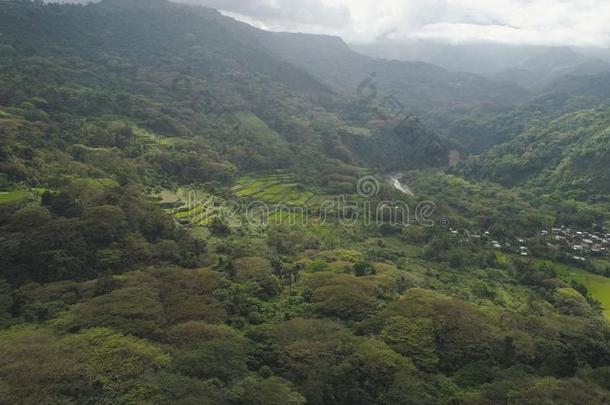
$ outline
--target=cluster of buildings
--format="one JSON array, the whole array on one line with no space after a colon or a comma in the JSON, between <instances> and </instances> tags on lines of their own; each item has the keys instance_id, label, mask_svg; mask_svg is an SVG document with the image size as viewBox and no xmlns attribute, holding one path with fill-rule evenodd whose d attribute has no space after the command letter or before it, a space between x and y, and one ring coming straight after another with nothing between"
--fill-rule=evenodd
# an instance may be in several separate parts
<instances>
[{"instance_id":1,"label":"cluster of buildings","mask_svg":"<svg viewBox=\"0 0 610 405\"><path fill-rule=\"evenodd\" d=\"M610 234L594 232L585 232L573 230L562 226L563 227L554 228L550 231L542 231L542 235L553 241L549 243L553 246L567 247L572 254L574 259L584 261L584 256L604 256L609 254L610 250Z\"/></svg>"},{"instance_id":2,"label":"cluster of buildings","mask_svg":"<svg viewBox=\"0 0 610 405\"><path fill-rule=\"evenodd\" d=\"M573 230L562 226L548 230L541 230L540 236L550 248L560 250L569 255L575 260L582 261L586 261L586 257L597 256L606 256L610 255L610 234L598 232L589 232ZM524 256L529 256L530 252L528 246L529 239L525 237L518 237L513 241L501 241L492 239L489 232L461 232L451 228L450 231L455 237L459 237L460 243L467 243L477 241L482 241L489 244L493 248L512 252Z\"/></svg>"},{"instance_id":3,"label":"cluster of buildings","mask_svg":"<svg viewBox=\"0 0 610 405\"><path fill-rule=\"evenodd\" d=\"M513 252L522 256L529 256L529 247L525 246L527 242L525 238L517 238L514 244L507 242L502 243L496 240L491 240L491 245L496 249L501 249L512 250Z\"/></svg>"},{"instance_id":4,"label":"cluster of buildings","mask_svg":"<svg viewBox=\"0 0 610 405\"><path fill-rule=\"evenodd\" d=\"M502 242L497 240L491 239L490 232L488 231L477 233L479 232L468 232L460 233L458 230L450 229L451 234L455 237L459 237L459 243L468 243L476 241L483 241L483 243L488 242L493 248L497 249L510 250L522 256L529 256L529 250L527 246L525 246L527 242L525 238L517 238L514 244L509 242L504 241Z\"/></svg>"}]
</instances>

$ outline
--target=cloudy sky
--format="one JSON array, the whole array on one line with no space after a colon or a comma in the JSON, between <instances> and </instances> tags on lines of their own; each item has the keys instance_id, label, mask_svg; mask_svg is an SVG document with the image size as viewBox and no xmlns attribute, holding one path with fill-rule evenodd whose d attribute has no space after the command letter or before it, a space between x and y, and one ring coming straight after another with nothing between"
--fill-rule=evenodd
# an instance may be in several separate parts
<instances>
[{"instance_id":1,"label":"cloudy sky","mask_svg":"<svg viewBox=\"0 0 610 405\"><path fill-rule=\"evenodd\" d=\"M371 42L383 38L403 41L418 38L432 39L444 42L485 41L522 44L596 46L610 47L610 0L604 0L175 0L185 3L208 5L234 17L265 29L287 31L321 33L339 35L350 42Z\"/></svg>"}]
</instances>

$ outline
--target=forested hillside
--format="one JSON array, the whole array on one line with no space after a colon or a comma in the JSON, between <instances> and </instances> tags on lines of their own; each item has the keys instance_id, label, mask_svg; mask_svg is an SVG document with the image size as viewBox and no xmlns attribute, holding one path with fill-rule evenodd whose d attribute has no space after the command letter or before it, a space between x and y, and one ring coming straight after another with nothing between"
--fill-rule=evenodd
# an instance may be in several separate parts
<instances>
[{"instance_id":1,"label":"forested hillside","mask_svg":"<svg viewBox=\"0 0 610 405\"><path fill-rule=\"evenodd\" d=\"M568 49L554 48L539 51L522 62L523 66L494 76L495 80L472 74L451 72L430 64L418 62L402 62L377 59L355 53L338 37L302 34L272 33L256 30L244 24L230 23L231 30L257 39L256 44L282 59L295 64L316 77L331 88L368 100L390 109L392 113L405 115L416 114L443 137L457 144L464 152L478 154L494 146L512 139L525 130L530 123L542 122L546 123L565 114L605 104L610 100L608 66L604 62L586 58ZM517 83L528 81L530 91Z\"/></svg>"},{"instance_id":2,"label":"forested hillside","mask_svg":"<svg viewBox=\"0 0 610 405\"><path fill-rule=\"evenodd\" d=\"M530 127L542 128L564 115L603 106L610 104L610 96L596 93L604 91L593 87L588 89L584 88L577 92L568 91L564 88L565 84L558 82L557 87L549 86L525 103L511 107L491 106L475 108L459 108L432 112L425 120L444 137L459 145L467 151L473 154L479 154L495 146L511 141ZM610 86L610 78L602 80L599 84L602 88Z\"/></svg>"},{"instance_id":3,"label":"forested hillside","mask_svg":"<svg viewBox=\"0 0 610 405\"><path fill-rule=\"evenodd\" d=\"M481 156L464 164L463 171L467 176L474 178L486 178L508 186L524 185L531 188L540 189L548 193L555 192L567 197L591 201L607 201L607 196L610 190L610 111L607 107L594 110L585 110L566 115L544 126L532 125L526 131L511 142L497 146Z\"/></svg>"},{"instance_id":4,"label":"forested hillside","mask_svg":"<svg viewBox=\"0 0 610 405\"><path fill-rule=\"evenodd\" d=\"M390 62L354 54L337 38L263 32L224 16L215 10L156 0L107 0L86 6L3 0L0 8L0 404L213 404L258 405L567 403L600 405L610 403L610 285L608 192L608 108L596 108L603 96L567 98L552 92L534 97L518 86L464 74L454 74L431 65ZM576 254L572 246L590 237L596 240ZM490 151L457 165L468 152ZM450 129L463 122L461 134Z\"/></svg>"},{"instance_id":5,"label":"forested hillside","mask_svg":"<svg viewBox=\"0 0 610 405\"><path fill-rule=\"evenodd\" d=\"M432 133L412 122L379 121L376 111L354 100L342 98L301 70L271 57L261 50L251 47L248 36L235 36L223 26L224 22L216 11L201 8L195 10L163 2L141 2L107 1L95 6L41 6L8 2L2 15L4 68L2 101L5 108L19 108L7 114L39 114L51 121L71 117L76 135L61 134L65 142L97 147L132 147L131 155L144 151L145 162L160 167L162 174L180 178L181 182L192 182L192 175L176 176L167 158L188 143L190 151L209 156L204 163L192 162L196 166L215 164L215 171L195 166L192 171L208 172L196 180L231 181L233 168L255 170L297 166L315 155L331 174L339 166L371 160L371 155L358 154L356 146L369 143L382 151L400 149L403 155L367 162L373 165L404 168L446 164L447 147ZM101 126L112 123L148 133L132 142L138 144L147 143L146 148L133 150L133 145L118 145L113 140L81 139L79 118L99 118ZM420 159L419 147L428 148L430 162ZM171 138L178 148L163 148L162 138ZM163 13L170 12L176 17L168 20ZM174 161L189 158L176 155ZM370 135L376 142L366 141ZM400 124L400 131L393 130Z\"/></svg>"}]
</instances>

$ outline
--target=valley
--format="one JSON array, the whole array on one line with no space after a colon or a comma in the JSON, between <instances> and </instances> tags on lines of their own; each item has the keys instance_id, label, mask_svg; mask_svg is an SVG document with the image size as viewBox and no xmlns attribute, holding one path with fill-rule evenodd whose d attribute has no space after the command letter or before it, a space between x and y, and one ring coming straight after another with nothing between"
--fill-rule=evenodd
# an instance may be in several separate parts
<instances>
[{"instance_id":1,"label":"valley","mask_svg":"<svg viewBox=\"0 0 610 405\"><path fill-rule=\"evenodd\" d=\"M610 74L590 57L563 49L490 46L505 57L476 67L448 55L485 50L487 46L438 45L416 51L428 60L390 60L374 56L397 50L357 46L337 36L263 30L209 7L161 0L105 0L84 4L7 0L0 3L0 403L202 404L206 405L583 404L602 405L610 402L610 108Z\"/></svg>"}]
</instances>

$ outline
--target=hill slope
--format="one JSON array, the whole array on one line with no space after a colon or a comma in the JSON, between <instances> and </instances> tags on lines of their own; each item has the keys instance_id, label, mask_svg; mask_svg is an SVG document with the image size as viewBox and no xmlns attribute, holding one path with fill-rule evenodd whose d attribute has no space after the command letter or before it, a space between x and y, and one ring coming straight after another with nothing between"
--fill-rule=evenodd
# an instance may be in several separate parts
<instances>
[{"instance_id":1,"label":"hill slope","mask_svg":"<svg viewBox=\"0 0 610 405\"><path fill-rule=\"evenodd\" d=\"M414 121L402 122L401 131L394 131L398 123L388 119L379 121L379 114L365 103L338 94L301 69L272 56L246 33L242 32L242 25L210 9L183 6L163 1L108 0L85 7L31 4L11 1L2 3L0 50L3 56L1 106L19 109L7 113L19 115L29 113L53 122L67 117L121 121L126 125L146 131L156 140L143 149L145 159L175 179L186 177L174 175L180 170L167 160L180 160L179 153L196 152L217 163L218 174L211 166L204 169L208 176L188 176L186 181L231 180L231 166L239 170L265 170L307 166L314 155L323 171L332 172L339 166L366 165L383 170L445 165L449 147L433 133ZM89 146L121 146L111 143L85 142L80 133L63 134L65 143L84 143ZM380 151L401 151L388 159L355 146L364 143ZM172 143L180 145L169 150L159 139L172 138ZM264 125L249 125L246 117L263 121ZM76 132L81 123L74 123Z\"/></svg>"},{"instance_id":2,"label":"hill slope","mask_svg":"<svg viewBox=\"0 0 610 405\"><path fill-rule=\"evenodd\" d=\"M508 186L524 185L550 191L558 191L563 195L585 200L605 201L610 188L610 111L607 107L595 110L586 110L566 115L554 121L547 127L533 125L521 135L507 143L493 148L480 157L465 163L462 170L469 177L490 179Z\"/></svg>"}]
</instances>

